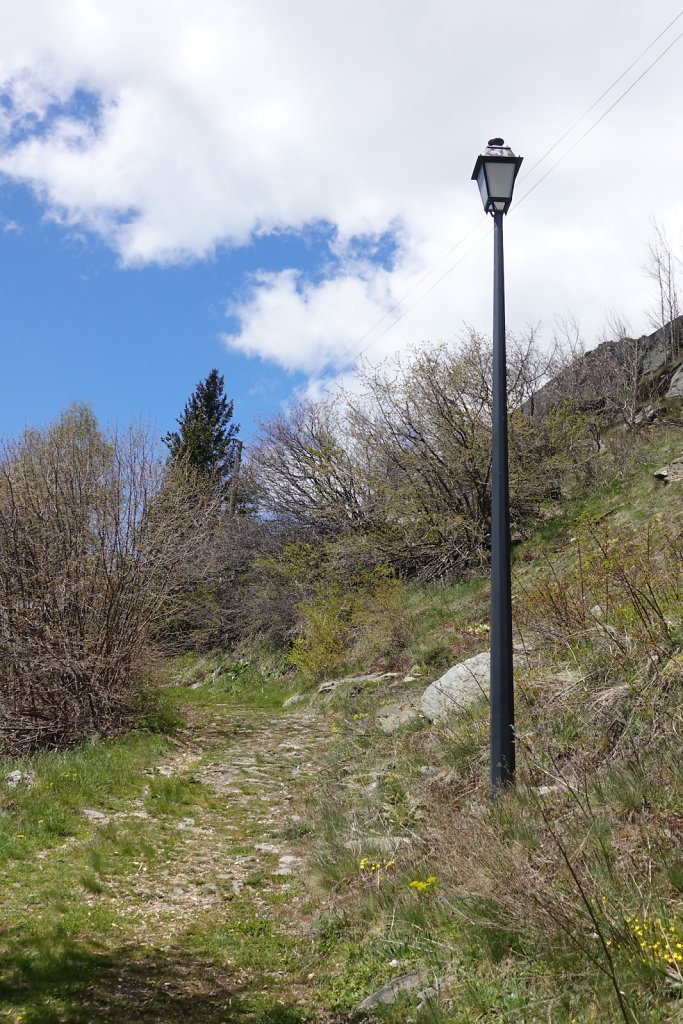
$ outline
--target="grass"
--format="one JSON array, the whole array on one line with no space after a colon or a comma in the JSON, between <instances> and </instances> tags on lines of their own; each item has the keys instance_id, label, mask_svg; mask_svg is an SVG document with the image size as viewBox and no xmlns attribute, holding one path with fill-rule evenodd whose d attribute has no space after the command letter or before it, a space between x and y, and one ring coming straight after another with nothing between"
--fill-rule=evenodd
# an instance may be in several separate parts
<instances>
[{"instance_id":1,"label":"grass","mask_svg":"<svg viewBox=\"0 0 683 1024\"><path fill-rule=\"evenodd\" d=\"M82 814L84 808L104 813L119 811L140 797L147 782L142 772L155 764L173 748L170 738L156 734L140 732L113 739L103 740L61 753L47 753L28 759L4 761L0 775L0 866L32 859L37 850L48 849L70 838L85 838L92 830L92 826ZM15 788L8 783L7 777L18 770L24 778Z\"/></svg>"},{"instance_id":2,"label":"grass","mask_svg":"<svg viewBox=\"0 0 683 1024\"><path fill-rule=\"evenodd\" d=\"M387 737L377 727L378 694L370 687L337 689L329 700L332 746L318 796L315 865L333 903L321 927L321 943L342 967L328 989L351 1001L362 977L366 990L392 977L392 962L441 981L439 1007L426 1007L423 1019L462 1022L480 1019L530 1024L621 1021L660 1024L678 1019L683 943L680 842L683 837L683 791L677 735L683 714L682 603L680 537L683 518L679 489L659 487L651 471L681 451L680 432L660 431L618 467L617 477L581 496L516 552L515 591L532 657L518 676L519 787L492 806L487 797L488 708L482 703L436 727L416 722ZM405 650L427 677L444 667L439 644L460 655L486 646L478 629L486 587L483 581L458 588L418 588L411 593L412 631ZM414 998L388 1015L392 1021L416 1019ZM581 610L601 601L607 610L601 624ZM368 877L366 861L377 863L388 856L397 863ZM595 559L580 531L594 530ZM447 644L450 616L456 617L456 643Z\"/></svg>"},{"instance_id":3,"label":"grass","mask_svg":"<svg viewBox=\"0 0 683 1024\"><path fill-rule=\"evenodd\" d=\"M299 961L307 942L286 923L297 913L296 880L271 876L272 866L259 869L253 843L265 837L261 797L229 796L207 783L214 765L229 765L236 749L250 751L252 723L245 720L250 700L258 725L266 708L282 702L284 687L239 666L235 677L221 659L219 676L198 690L175 686L165 697L189 719L178 739L145 731L82 746L69 752L3 763L0 778L17 769L27 776L14 790L4 783L0 871L3 891L3 928L0 934L0 1019L46 1024L91 1022L248 1022L252 1024L294 1024L308 1020L315 1010L299 982ZM192 677L204 668L204 659L185 659L179 674ZM226 870L243 874L242 891L236 891ZM274 748L288 736L287 715L281 711L282 727ZM278 768L278 787L299 781ZM301 833L296 829L288 842L298 843Z\"/></svg>"}]
</instances>

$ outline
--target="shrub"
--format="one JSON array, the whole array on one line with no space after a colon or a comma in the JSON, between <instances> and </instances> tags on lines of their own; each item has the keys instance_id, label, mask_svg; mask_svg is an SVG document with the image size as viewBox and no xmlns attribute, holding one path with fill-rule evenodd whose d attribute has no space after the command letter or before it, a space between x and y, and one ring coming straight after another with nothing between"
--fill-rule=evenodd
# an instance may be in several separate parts
<instances>
[{"instance_id":1,"label":"shrub","mask_svg":"<svg viewBox=\"0 0 683 1024\"><path fill-rule=\"evenodd\" d=\"M397 645L405 615L404 586L388 566L364 564L364 540L314 545L302 541L287 545L277 559L271 559L269 565L273 579L282 593L288 592L298 615L297 628L298 634L293 641L289 657L290 663L312 679L333 671L344 664L358 660L370 662L387 655Z\"/></svg>"},{"instance_id":2,"label":"shrub","mask_svg":"<svg viewBox=\"0 0 683 1024\"><path fill-rule=\"evenodd\" d=\"M215 518L216 509L197 481L181 469L169 475L144 431L102 432L88 406L74 406L44 430L28 429L19 440L6 441L0 451L0 749L13 753L68 745L94 733L110 734L128 726L140 707L141 684L151 653L150 638L168 606L170 596L183 588L189 557L201 558L205 529Z\"/></svg>"}]
</instances>

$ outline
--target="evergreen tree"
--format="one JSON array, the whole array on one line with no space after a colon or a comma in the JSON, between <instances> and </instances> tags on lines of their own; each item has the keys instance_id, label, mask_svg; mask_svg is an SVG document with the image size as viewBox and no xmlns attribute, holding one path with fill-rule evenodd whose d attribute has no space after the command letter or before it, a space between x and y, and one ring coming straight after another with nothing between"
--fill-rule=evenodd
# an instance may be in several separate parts
<instances>
[{"instance_id":1,"label":"evergreen tree","mask_svg":"<svg viewBox=\"0 0 683 1024\"><path fill-rule=\"evenodd\" d=\"M186 404L181 417L177 420L180 430L169 432L162 440L168 447L171 461L182 461L215 478L217 486L226 487L230 480L235 458L239 425L232 422L234 402L226 397L224 391L224 378L214 368L205 380L199 383Z\"/></svg>"}]
</instances>

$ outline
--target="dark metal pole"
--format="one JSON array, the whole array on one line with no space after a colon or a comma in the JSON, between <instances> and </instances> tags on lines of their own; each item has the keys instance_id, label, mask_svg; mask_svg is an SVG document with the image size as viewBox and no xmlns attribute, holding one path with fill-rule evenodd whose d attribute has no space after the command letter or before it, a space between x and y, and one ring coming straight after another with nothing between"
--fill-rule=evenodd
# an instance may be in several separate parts
<instances>
[{"instance_id":1,"label":"dark metal pole","mask_svg":"<svg viewBox=\"0 0 683 1024\"><path fill-rule=\"evenodd\" d=\"M493 794L514 781L515 764L513 661L511 599L508 453L505 315L503 235L503 213L496 211L494 215L494 302L493 325L492 498L491 529L491 653L490 732L491 784Z\"/></svg>"}]
</instances>

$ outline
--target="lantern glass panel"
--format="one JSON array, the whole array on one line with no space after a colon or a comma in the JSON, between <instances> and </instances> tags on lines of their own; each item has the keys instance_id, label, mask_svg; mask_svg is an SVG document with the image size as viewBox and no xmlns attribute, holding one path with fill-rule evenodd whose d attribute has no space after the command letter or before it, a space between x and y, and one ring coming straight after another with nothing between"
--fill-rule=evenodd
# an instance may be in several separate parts
<instances>
[{"instance_id":1,"label":"lantern glass panel","mask_svg":"<svg viewBox=\"0 0 683 1024\"><path fill-rule=\"evenodd\" d=\"M484 207L486 208L489 196L485 166L482 164L478 174L477 181Z\"/></svg>"},{"instance_id":2,"label":"lantern glass panel","mask_svg":"<svg viewBox=\"0 0 683 1024\"><path fill-rule=\"evenodd\" d=\"M512 196L515 177L516 166L514 161L487 161L485 165L488 181L488 194L490 198L503 199L510 200Z\"/></svg>"}]
</instances>

